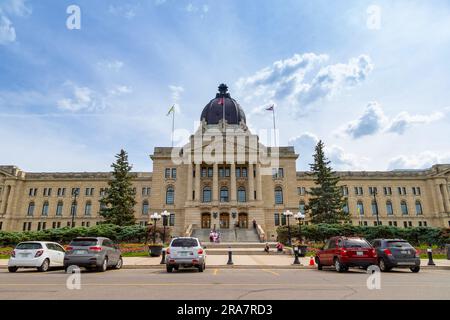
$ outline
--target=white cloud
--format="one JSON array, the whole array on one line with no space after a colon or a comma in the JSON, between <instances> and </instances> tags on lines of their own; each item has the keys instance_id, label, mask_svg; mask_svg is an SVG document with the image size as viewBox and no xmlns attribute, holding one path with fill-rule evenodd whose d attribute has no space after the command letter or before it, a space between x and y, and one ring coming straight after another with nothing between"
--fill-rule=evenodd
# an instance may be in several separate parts
<instances>
[{"instance_id":1,"label":"white cloud","mask_svg":"<svg viewBox=\"0 0 450 320\"><path fill-rule=\"evenodd\" d=\"M124 65L124 63L122 61L118 60L102 60L97 63L97 66L102 69L106 69L114 71L119 71Z\"/></svg>"},{"instance_id":2,"label":"white cloud","mask_svg":"<svg viewBox=\"0 0 450 320\"><path fill-rule=\"evenodd\" d=\"M0 9L2 9L7 13L9 14L18 16L23 17L29 16L32 12L32 8L28 5L26 0L4 0L3 4L0 5Z\"/></svg>"},{"instance_id":3,"label":"white cloud","mask_svg":"<svg viewBox=\"0 0 450 320\"><path fill-rule=\"evenodd\" d=\"M2 15L1 9L0 11L0 45L5 44L7 44L16 40L16 34L15 29L12 24L11 22L6 16Z\"/></svg>"},{"instance_id":4,"label":"white cloud","mask_svg":"<svg viewBox=\"0 0 450 320\"><path fill-rule=\"evenodd\" d=\"M169 88L171 92L171 97L173 104L174 104L176 113L181 113L181 109L179 103L180 98L182 93L184 92L184 88L182 86L170 85L169 84Z\"/></svg>"},{"instance_id":5,"label":"white cloud","mask_svg":"<svg viewBox=\"0 0 450 320\"><path fill-rule=\"evenodd\" d=\"M297 170L310 170L309 164L313 162L313 156L316 146L320 139L314 134L309 132L306 132L298 136L289 139L289 145L294 146L295 150L299 155L297 162ZM365 164L368 159L359 157L353 154L347 153L345 151L342 147L335 145L329 146L325 145L325 156L331 161L331 165L334 170L356 170L364 168Z\"/></svg>"},{"instance_id":6,"label":"white cloud","mask_svg":"<svg viewBox=\"0 0 450 320\"><path fill-rule=\"evenodd\" d=\"M430 168L432 165L441 163L450 163L450 153L440 153L429 151L425 151L420 153L411 155L400 155L395 157L390 160L388 166L388 170L403 169L421 169Z\"/></svg>"},{"instance_id":7,"label":"white cloud","mask_svg":"<svg viewBox=\"0 0 450 320\"><path fill-rule=\"evenodd\" d=\"M382 108L378 102L370 102L366 107L362 115L357 119L345 125L336 132L339 135L349 136L356 139L369 135L373 135L379 132L388 132L402 134L409 128L416 125L428 124L441 119L445 117L445 112L434 112L428 115L412 115L405 111L401 112L391 120L385 114Z\"/></svg>"},{"instance_id":8,"label":"white cloud","mask_svg":"<svg viewBox=\"0 0 450 320\"><path fill-rule=\"evenodd\" d=\"M116 16L120 16L124 17L128 19L131 19L135 17L138 6L136 5L132 5L126 4L128 5L117 5L119 6L110 5L108 9L110 14L112 14Z\"/></svg>"},{"instance_id":9,"label":"white cloud","mask_svg":"<svg viewBox=\"0 0 450 320\"><path fill-rule=\"evenodd\" d=\"M243 97L246 102L259 101L266 103L269 101L284 102L281 104L287 104L298 111L304 110L308 106L314 104L322 99L329 98L344 89L353 87L364 81L373 69L373 65L369 56L365 55L350 59L347 63L343 63L328 65L324 65L329 59L328 55L311 53L295 54L290 58L274 62L271 66L264 68L258 71L252 76L240 78L236 84L239 95Z\"/></svg>"},{"instance_id":10,"label":"white cloud","mask_svg":"<svg viewBox=\"0 0 450 320\"><path fill-rule=\"evenodd\" d=\"M402 135L405 131L407 129L414 125L427 124L436 121L441 120L446 115L442 112L434 112L428 115L411 115L407 112L401 112L393 119L391 123L387 129L390 132L394 132Z\"/></svg>"},{"instance_id":11,"label":"white cloud","mask_svg":"<svg viewBox=\"0 0 450 320\"><path fill-rule=\"evenodd\" d=\"M62 98L57 101L58 108L65 111L77 112L82 110L88 112L102 110L109 107L113 104L112 98L133 92L130 87L123 85L118 85L107 91L107 94L102 94L95 91L90 88L83 86L79 86L71 82L67 82L65 85L65 94L71 96L68 98Z\"/></svg>"}]
</instances>

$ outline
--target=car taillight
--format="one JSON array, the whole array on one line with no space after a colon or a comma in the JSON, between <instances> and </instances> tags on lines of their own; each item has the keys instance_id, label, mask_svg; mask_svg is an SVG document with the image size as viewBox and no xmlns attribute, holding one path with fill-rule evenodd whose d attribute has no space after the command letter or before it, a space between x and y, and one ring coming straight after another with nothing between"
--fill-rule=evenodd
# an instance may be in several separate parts
<instances>
[{"instance_id":1,"label":"car taillight","mask_svg":"<svg viewBox=\"0 0 450 320\"><path fill-rule=\"evenodd\" d=\"M67 251L72 251L73 249L73 247L72 246L68 246L64 249Z\"/></svg>"},{"instance_id":2,"label":"car taillight","mask_svg":"<svg viewBox=\"0 0 450 320\"><path fill-rule=\"evenodd\" d=\"M372 255L372 257L376 257L377 255L376 250L372 248L371 250L370 248L370 251Z\"/></svg>"},{"instance_id":3,"label":"car taillight","mask_svg":"<svg viewBox=\"0 0 450 320\"><path fill-rule=\"evenodd\" d=\"M343 256L347 255L347 250L343 249L341 249L340 252L341 255Z\"/></svg>"},{"instance_id":4,"label":"car taillight","mask_svg":"<svg viewBox=\"0 0 450 320\"><path fill-rule=\"evenodd\" d=\"M418 258L420 257L420 254L419 250L416 249L415 252L415 257Z\"/></svg>"},{"instance_id":5,"label":"car taillight","mask_svg":"<svg viewBox=\"0 0 450 320\"><path fill-rule=\"evenodd\" d=\"M203 254L203 249L198 249L198 254Z\"/></svg>"},{"instance_id":6,"label":"car taillight","mask_svg":"<svg viewBox=\"0 0 450 320\"><path fill-rule=\"evenodd\" d=\"M11 253L11 257L15 257L15 251L14 249Z\"/></svg>"},{"instance_id":7,"label":"car taillight","mask_svg":"<svg viewBox=\"0 0 450 320\"><path fill-rule=\"evenodd\" d=\"M102 247L100 246L92 246L94 247L89 247L89 250L92 251L96 251L98 252L102 250Z\"/></svg>"},{"instance_id":8,"label":"car taillight","mask_svg":"<svg viewBox=\"0 0 450 320\"><path fill-rule=\"evenodd\" d=\"M385 249L383 250L386 255L392 255L392 251L391 253L390 249Z\"/></svg>"},{"instance_id":9,"label":"car taillight","mask_svg":"<svg viewBox=\"0 0 450 320\"><path fill-rule=\"evenodd\" d=\"M44 251L42 250L38 250L35 255L35 257L40 257L42 255Z\"/></svg>"},{"instance_id":10,"label":"car taillight","mask_svg":"<svg viewBox=\"0 0 450 320\"><path fill-rule=\"evenodd\" d=\"M166 254L170 254L170 248L167 248L166 250Z\"/></svg>"}]
</instances>

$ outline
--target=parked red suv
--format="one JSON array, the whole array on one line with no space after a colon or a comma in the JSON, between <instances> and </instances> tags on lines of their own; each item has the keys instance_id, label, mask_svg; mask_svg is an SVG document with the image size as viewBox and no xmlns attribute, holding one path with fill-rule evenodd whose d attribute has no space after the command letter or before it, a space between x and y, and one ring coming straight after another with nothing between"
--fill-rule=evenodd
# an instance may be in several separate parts
<instances>
[{"instance_id":1,"label":"parked red suv","mask_svg":"<svg viewBox=\"0 0 450 320\"><path fill-rule=\"evenodd\" d=\"M327 241L326 245L321 250L317 252L315 259L316 263L318 266L318 270L322 270L322 266L334 266L338 272L342 272L347 271L349 267L362 267L367 268L368 266L377 264L377 258L375 249L370 244L370 243L363 238L353 237L345 237L340 236L336 237L333 237Z\"/></svg>"}]
</instances>

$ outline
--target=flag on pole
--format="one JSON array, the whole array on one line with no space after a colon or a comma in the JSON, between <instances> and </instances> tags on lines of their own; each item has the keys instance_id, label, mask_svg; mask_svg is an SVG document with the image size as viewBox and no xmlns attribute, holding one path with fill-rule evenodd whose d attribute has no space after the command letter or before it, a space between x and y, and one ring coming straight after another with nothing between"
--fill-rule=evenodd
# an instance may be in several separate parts
<instances>
[{"instance_id":1,"label":"flag on pole","mask_svg":"<svg viewBox=\"0 0 450 320\"><path fill-rule=\"evenodd\" d=\"M268 111L273 111L274 109L274 105L272 105L264 110Z\"/></svg>"},{"instance_id":2,"label":"flag on pole","mask_svg":"<svg viewBox=\"0 0 450 320\"><path fill-rule=\"evenodd\" d=\"M168 110L168 112L166 116L169 116L170 114L175 112L175 105L171 105L173 106Z\"/></svg>"}]
</instances>

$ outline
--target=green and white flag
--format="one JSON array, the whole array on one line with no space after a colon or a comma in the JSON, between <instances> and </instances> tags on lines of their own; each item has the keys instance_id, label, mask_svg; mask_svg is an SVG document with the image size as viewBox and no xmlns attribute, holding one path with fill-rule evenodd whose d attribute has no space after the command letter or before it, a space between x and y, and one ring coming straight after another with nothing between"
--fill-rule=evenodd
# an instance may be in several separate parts
<instances>
[{"instance_id":1,"label":"green and white flag","mask_svg":"<svg viewBox=\"0 0 450 320\"><path fill-rule=\"evenodd\" d=\"M168 110L168 112L166 116L169 116L170 114L175 112L175 105L171 105L173 106Z\"/></svg>"}]
</instances>

